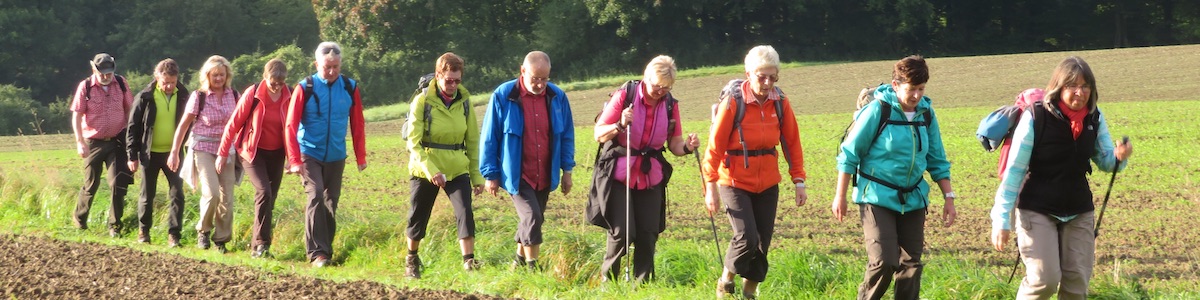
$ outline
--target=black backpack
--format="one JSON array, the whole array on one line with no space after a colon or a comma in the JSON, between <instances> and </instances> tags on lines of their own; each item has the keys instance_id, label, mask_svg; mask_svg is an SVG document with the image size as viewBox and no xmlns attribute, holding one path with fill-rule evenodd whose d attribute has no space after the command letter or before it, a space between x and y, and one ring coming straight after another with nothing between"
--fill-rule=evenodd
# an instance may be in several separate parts
<instances>
[{"instance_id":1,"label":"black backpack","mask_svg":"<svg viewBox=\"0 0 1200 300\"><path fill-rule=\"evenodd\" d=\"M93 77L91 75L83 81L87 82L85 85L85 91L84 96L86 101L90 101L90 94L92 87L94 84ZM121 90L123 94L128 92L126 84L124 77L114 74L114 78L116 82Z\"/></svg>"},{"instance_id":2,"label":"black backpack","mask_svg":"<svg viewBox=\"0 0 1200 300\"><path fill-rule=\"evenodd\" d=\"M749 167L748 156L760 155L764 152L773 152L774 148L766 150L754 150L746 149L746 145L743 134L741 124L745 114L745 102L744 97L741 91L741 86L745 81L745 79L733 79L723 88L719 97L719 101L723 102L732 100L735 110L735 114L733 126L734 130L738 132L739 142L742 148L741 150L733 150L727 151L726 165L728 162L728 156L732 151L744 157L744 167ZM782 135L783 119L783 102L782 100L785 96L781 89L775 86L775 90L781 97L781 101L775 101L775 108L779 124L781 134L780 139L780 146L783 147L785 160L791 165L792 161L790 157L786 142ZM721 105L718 103L713 105L713 112L712 117L715 118L716 114L716 109Z\"/></svg>"},{"instance_id":3,"label":"black backpack","mask_svg":"<svg viewBox=\"0 0 1200 300\"><path fill-rule=\"evenodd\" d=\"M414 95L410 97L410 101L426 93L430 84L435 78L435 73L429 73L420 77ZM464 138L464 143L454 144L441 144L424 141L420 141L421 147L450 150L461 150L466 149ZM425 126L423 136L427 138L430 134L433 119L429 117L431 113L432 105L425 101L423 108ZM412 129L411 122L416 122L414 113L410 110L405 121L401 126L401 139L407 141L409 131ZM469 113L472 108L469 98L463 98L464 104L464 108L463 113L465 118L469 119Z\"/></svg>"}]
</instances>

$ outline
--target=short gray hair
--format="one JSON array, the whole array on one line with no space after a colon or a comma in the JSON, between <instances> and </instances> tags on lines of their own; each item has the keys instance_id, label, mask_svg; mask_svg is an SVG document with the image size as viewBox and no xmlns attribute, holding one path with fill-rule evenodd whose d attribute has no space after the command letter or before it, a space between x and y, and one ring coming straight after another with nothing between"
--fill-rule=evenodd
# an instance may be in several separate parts
<instances>
[{"instance_id":1,"label":"short gray hair","mask_svg":"<svg viewBox=\"0 0 1200 300\"><path fill-rule=\"evenodd\" d=\"M318 59L318 60L328 56L335 58L340 61L342 51L341 47L337 43L333 42L326 41L319 44L314 53L314 58Z\"/></svg>"},{"instance_id":2,"label":"short gray hair","mask_svg":"<svg viewBox=\"0 0 1200 300\"><path fill-rule=\"evenodd\" d=\"M753 72L768 67L773 67L777 69L780 67L780 62L779 55L773 47L769 45L760 45L751 49L745 58L745 72Z\"/></svg>"},{"instance_id":3,"label":"short gray hair","mask_svg":"<svg viewBox=\"0 0 1200 300\"><path fill-rule=\"evenodd\" d=\"M536 67L545 66L548 70L551 66L551 62L549 56L545 52L536 50L528 53L525 57L522 66L531 68Z\"/></svg>"}]
</instances>

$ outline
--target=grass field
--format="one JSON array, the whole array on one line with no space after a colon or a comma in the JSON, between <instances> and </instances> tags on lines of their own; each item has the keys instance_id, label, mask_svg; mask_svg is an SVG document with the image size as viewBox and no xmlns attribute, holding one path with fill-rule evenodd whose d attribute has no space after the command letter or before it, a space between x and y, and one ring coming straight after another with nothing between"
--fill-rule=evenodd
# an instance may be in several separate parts
<instances>
[{"instance_id":1,"label":"grass field","mask_svg":"<svg viewBox=\"0 0 1200 300\"><path fill-rule=\"evenodd\" d=\"M658 246L658 281L632 288L624 284L601 284L596 275L603 252L604 233L583 221L583 209L595 147L587 121L594 116L611 87L570 92L577 122L576 186L569 196L554 192L548 212L543 262L551 267L541 273L511 272L508 267L516 219L509 199L487 196L474 199L477 228L477 254L487 265L478 273L460 271L453 216L447 201L438 201L421 254L427 266L423 280L403 279L404 230L408 204L407 155L397 135L398 121L371 123L368 127L370 168L361 173L348 171L340 209L334 268L311 270L304 261L302 240L303 192L296 177L286 177L276 211L275 260L250 260L248 253L252 188L242 185L237 193L234 252L225 255L194 249L197 194L189 193L183 249L165 249L165 194L159 194L153 245L136 244L132 234L114 241L101 231L108 205L97 199L89 220L94 229L83 233L71 228L69 217L82 175L68 136L0 137L0 228L0 232L49 236L61 239L121 245L147 251L162 251L220 263L246 265L274 272L302 274L337 280L366 279L415 288L448 289L524 298L711 298L715 279L720 267L700 194L699 175L692 157L671 157L677 171L670 187L668 228ZM933 77L927 91L938 110L958 200L959 220L952 228L940 224L940 203L932 203L927 232L923 296L932 299L990 299L1014 297L1017 283L1005 283L1016 250L991 251L988 213L998 181L995 175L995 154L982 151L973 135L979 119L1026 87L1043 87L1056 63L1067 55L1082 55L1097 73L1101 105L1114 136L1129 135L1136 146L1130 167L1117 178L1097 246L1091 297L1099 299L1184 299L1200 297L1200 232L1200 219L1191 215L1200 210L1200 162L1197 152L1200 100L1189 91L1200 90L1200 59L1189 59L1200 45L1095 51L929 59ZM832 221L828 212L833 193L835 146L853 107L853 98L861 87L887 79L892 61L806 65L784 69L781 85L798 111L809 181L810 204L802 207L781 204L771 270L759 296L765 299L852 299L865 263L859 220ZM739 75L736 67L732 72L679 80L674 90L676 97L704 105L683 105L684 131L707 135L708 105L724 82ZM1099 202L1110 175L1099 171L1090 178ZM729 237L728 221L717 219L718 232L723 240ZM127 207L125 222L133 225L135 210Z\"/></svg>"}]
</instances>

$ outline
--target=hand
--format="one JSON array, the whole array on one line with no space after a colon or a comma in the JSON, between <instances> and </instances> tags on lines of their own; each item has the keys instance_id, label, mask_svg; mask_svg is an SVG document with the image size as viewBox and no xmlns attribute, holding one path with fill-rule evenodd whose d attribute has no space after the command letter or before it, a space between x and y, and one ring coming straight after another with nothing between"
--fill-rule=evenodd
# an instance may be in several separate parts
<instances>
[{"instance_id":1,"label":"hand","mask_svg":"<svg viewBox=\"0 0 1200 300\"><path fill-rule=\"evenodd\" d=\"M440 188L444 188L446 183L446 179L444 174L440 172L434 175L430 180L434 185Z\"/></svg>"},{"instance_id":2,"label":"hand","mask_svg":"<svg viewBox=\"0 0 1200 300\"><path fill-rule=\"evenodd\" d=\"M1128 141L1128 137L1124 137L1122 141L1117 142L1117 144L1114 153L1118 161L1126 161L1132 154L1133 149L1132 144Z\"/></svg>"},{"instance_id":3,"label":"hand","mask_svg":"<svg viewBox=\"0 0 1200 300\"><path fill-rule=\"evenodd\" d=\"M136 173L138 164L138 162L133 160L131 160L127 162L127 166L131 173L131 174Z\"/></svg>"},{"instance_id":4,"label":"hand","mask_svg":"<svg viewBox=\"0 0 1200 300\"><path fill-rule=\"evenodd\" d=\"M485 190L493 196L497 196L497 192L499 188L499 181L497 180L487 180L485 183Z\"/></svg>"},{"instance_id":5,"label":"hand","mask_svg":"<svg viewBox=\"0 0 1200 300\"><path fill-rule=\"evenodd\" d=\"M631 106L623 110L620 122L618 123L621 127L626 128L627 128L632 121L633 117L633 107Z\"/></svg>"},{"instance_id":6,"label":"hand","mask_svg":"<svg viewBox=\"0 0 1200 300\"><path fill-rule=\"evenodd\" d=\"M955 207L953 203L954 198L947 198L945 205L943 207L943 220L944 224L948 227L953 225L957 217L957 213Z\"/></svg>"},{"instance_id":7,"label":"hand","mask_svg":"<svg viewBox=\"0 0 1200 300\"><path fill-rule=\"evenodd\" d=\"M473 194L474 196L478 196L482 194L483 192L483 186L481 185L476 185L472 187Z\"/></svg>"},{"instance_id":8,"label":"hand","mask_svg":"<svg viewBox=\"0 0 1200 300\"><path fill-rule=\"evenodd\" d=\"M697 151L700 144L700 142L696 133L689 133L685 141L685 146L689 147L693 151Z\"/></svg>"},{"instance_id":9,"label":"hand","mask_svg":"<svg viewBox=\"0 0 1200 300\"><path fill-rule=\"evenodd\" d=\"M86 142L81 141L77 141L77 152L80 156L82 158L86 158L90 150Z\"/></svg>"},{"instance_id":10,"label":"hand","mask_svg":"<svg viewBox=\"0 0 1200 300\"><path fill-rule=\"evenodd\" d=\"M217 156L215 170L217 174L222 174L224 169L225 161L229 158L222 156Z\"/></svg>"},{"instance_id":11,"label":"hand","mask_svg":"<svg viewBox=\"0 0 1200 300\"><path fill-rule=\"evenodd\" d=\"M847 211L847 201L844 195L840 196L835 196L835 198L832 202L831 209L833 216L837 221L842 222Z\"/></svg>"},{"instance_id":12,"label":"hand","mask_svg":"<svg viewBox=\"0 0 1200 300\"><path fill-rule=\"evenodd\" d=\"M705 204L707 211L711 214L716 213L719 209L719 200L716 194L716 184L712 183L706 183L708 186L705 191Z\"/></svg>"},{"instance_id":13,"label":"hand","mask_svg":"<svg viewBox=\"0 0 1200 300\"><path fill-rule=\"evenodd\" d=\"M358 165L358 171L360 172L364 171L367 167L367 164L365 163Z\"/></svg>"},{"instance_id":14,"label":"hand","mask_svg":"<svg viewBox=\"0 0 1200 300\"><path fill-rule=\"evenodd\" d=\"M797 206L802 206L806 204L807 198L807 194L806 187L800 187L795 189L795 201Z\"/></svg>"},{"instance_id":15,"label":"hand","mask_svg":"<svg viewBox=\"0 0 1200 300\"><path fill-rule=\"evenodd\" d=\"M291 166L284 171L289 174L301 175L301 169L300 165L293 165Z\"/></svg>"},{"instance_id":16,"label":"hand","mask_svg":"<svg viewBox=\"0 0 1200 300\"><path fill-rule=\"evenodd\" d=\"M178 172L180 168L180 160L178 155L178 151L173 151L169 154L167 163L168 167L169 168L173 171Z\"/></svg>"},{"instance_id":17,"label":"hand","mask_svg":"<svg viewBox=\"0 0 1200 300\"><path fill-rule=\"evenodd\" d=\"M561 189L563 194L566 195L570 192L573 186L572 176L571 173L563 172L561 179Z\"/></svg>"},{"instance_id":18,"label":"hand","mask_svg":"<svg viewBox=\"0 0 1200 300\"><path fill-rule=\"evenodd\" d=\"M999 251L1003 251L1005 245L1010 238L1010 230L998 229L993 229L992 231L991 240L995 250Z\"/></svg>"}]
</instances>

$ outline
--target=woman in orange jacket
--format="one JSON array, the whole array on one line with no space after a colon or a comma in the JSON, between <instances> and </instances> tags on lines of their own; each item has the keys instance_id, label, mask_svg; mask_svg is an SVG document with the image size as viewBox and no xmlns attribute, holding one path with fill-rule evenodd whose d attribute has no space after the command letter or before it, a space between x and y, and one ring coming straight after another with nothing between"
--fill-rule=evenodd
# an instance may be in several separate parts
<instances>
[{"instance_id":1,"label":"woman in orange jacket","mask_svg":"<svg viewBox=\"0 0 1200 300\"><path fill-rule=\"evenodd\" d=\"M751 49L745 59L746 80L733 80L723 91L720 103L715 111L702 171L706 184L705 201L709 213L718 211L718 195L734 231L733 238L726 253L723 271L717 283L717 293L719 298L735 290L734 274L743 277L743 297L754 298L758 284L764 280L768 269L767 254L773 233L779 195L779 183L782 179L778 165L779 154L775 145L782 145L784 157L789 163L790 180L795 186L795 203L799 206L806 202L807 197L801 145L797 123L789 101L780 89L774 86L779 80L780 62L778 54L773 47L764 45Z\"/></svg>"}]
</instances>

